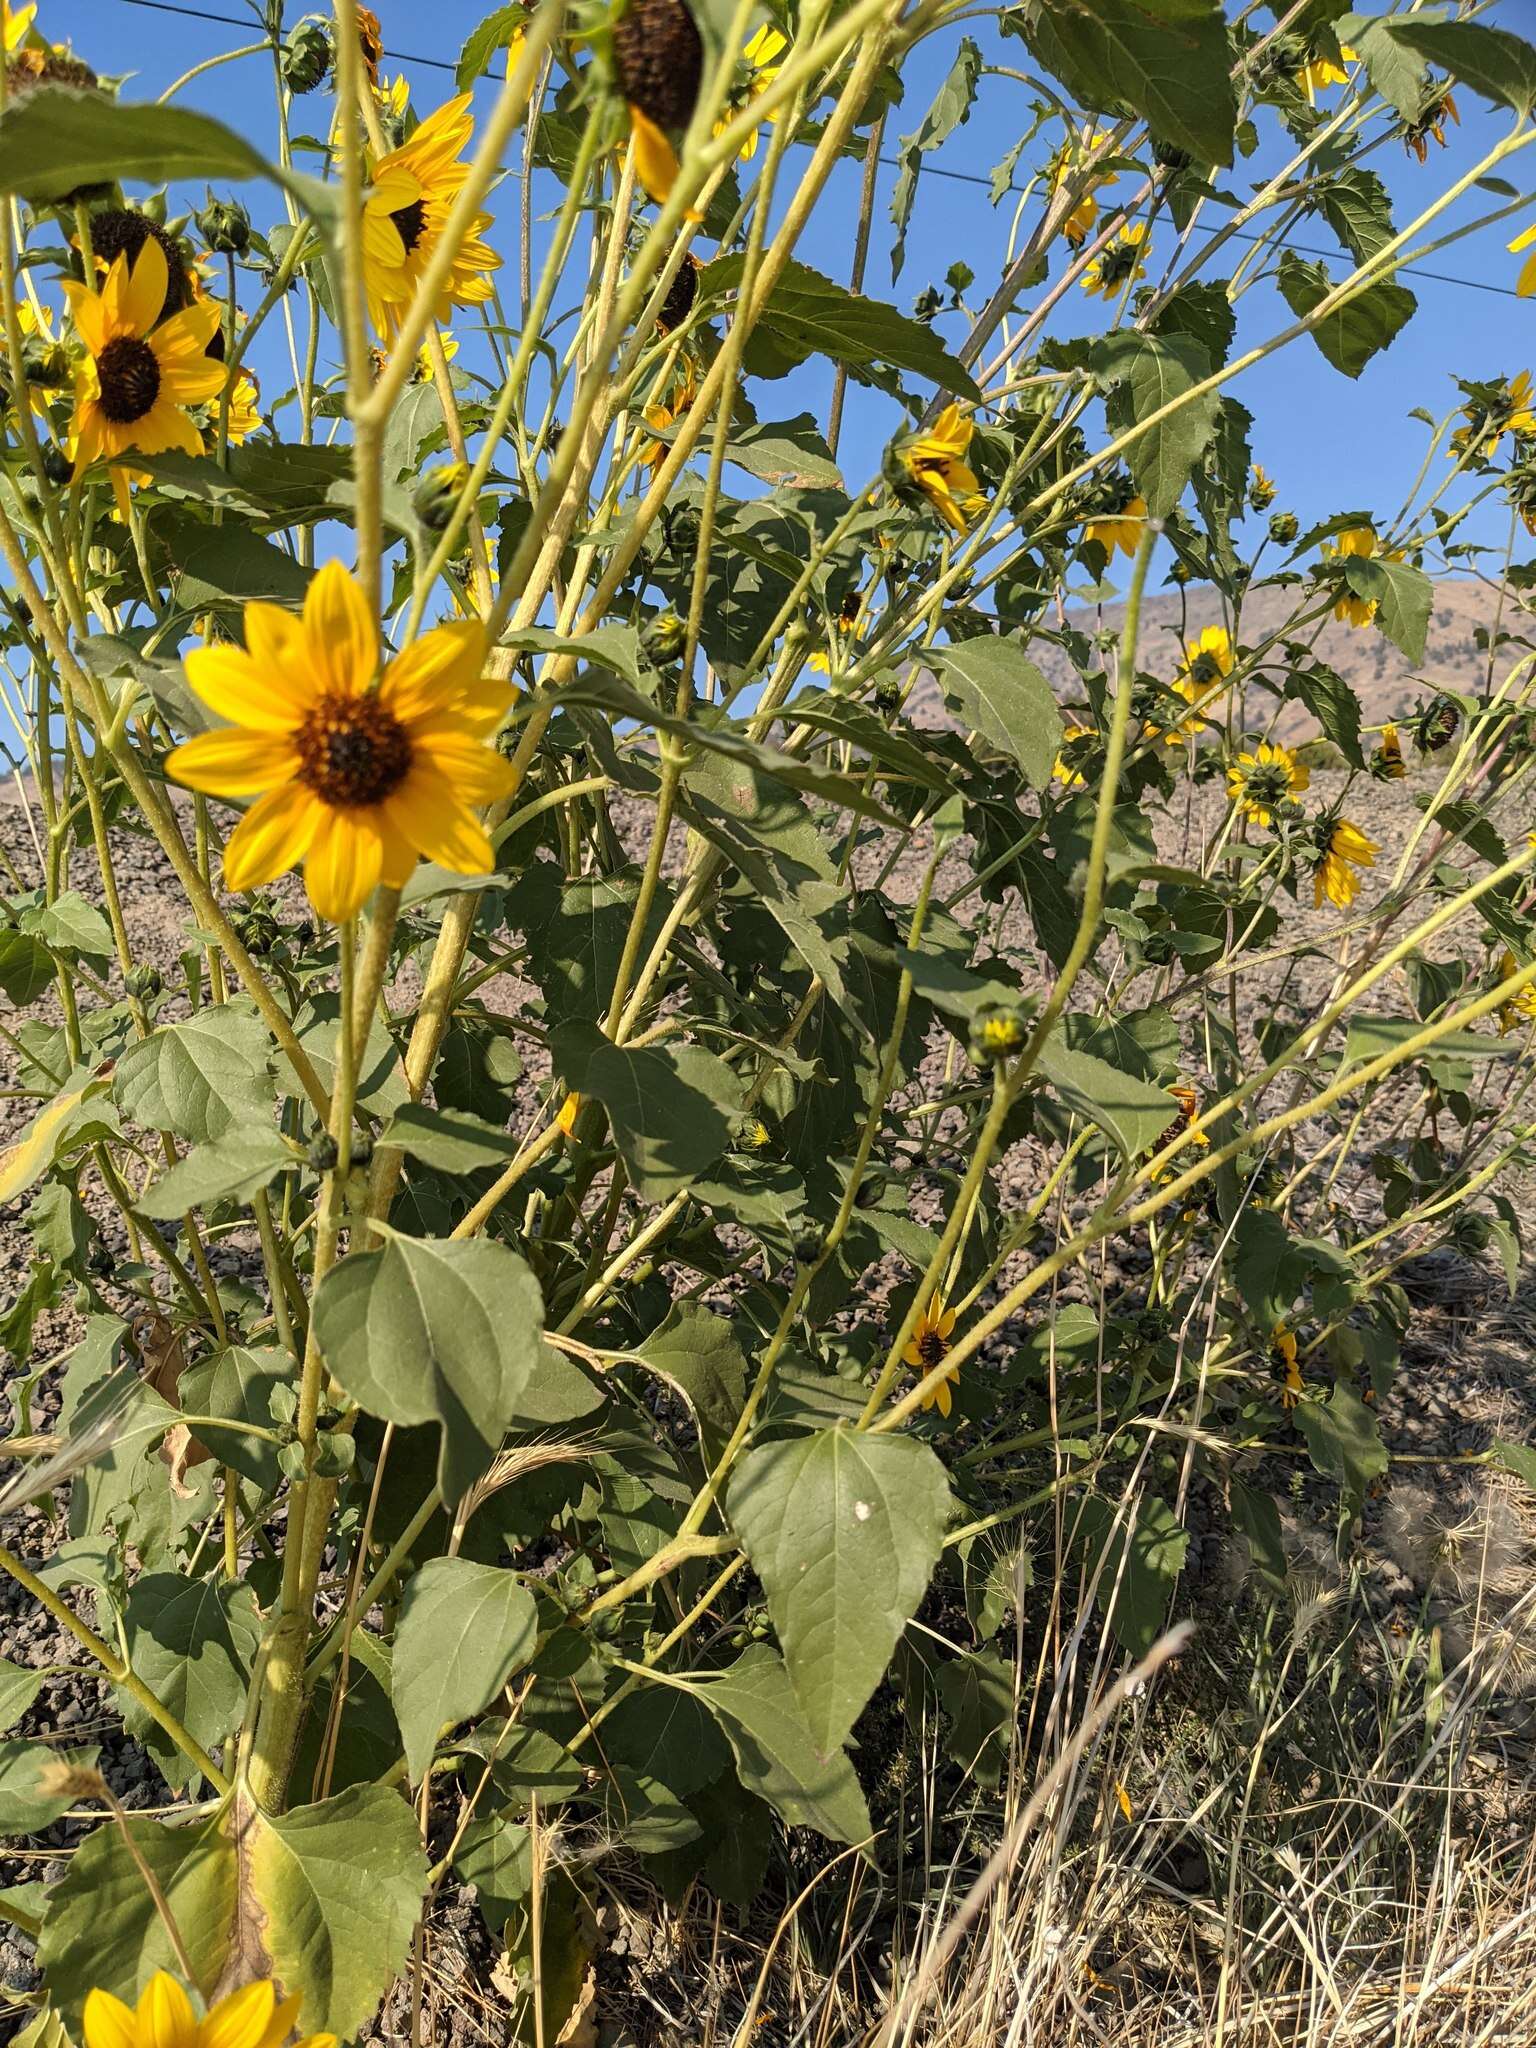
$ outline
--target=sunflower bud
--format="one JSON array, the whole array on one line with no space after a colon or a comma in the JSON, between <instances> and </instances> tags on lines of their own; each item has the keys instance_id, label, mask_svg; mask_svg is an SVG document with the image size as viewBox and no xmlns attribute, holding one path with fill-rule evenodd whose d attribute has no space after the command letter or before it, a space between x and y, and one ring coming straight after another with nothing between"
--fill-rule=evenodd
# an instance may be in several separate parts
<instances>
[{"instance_id":1,"label":"sunflower bud","mask_svg":"<svg viewBox=\"0 0 1536 2048\"><path fill-rule=\"evenodd\" d=\"M1296 515L1291 512L1277 512L1270 517L1268 528L1269 537L1279 545L1289 545L1296 540L1299 530L1299 523Z\"/></svg>"},{"instance_id":2,"label":"sunflower bud","mask_svg":"<svg viewBox=\"0 0 1536 2048\"><path fill-rule=\"evenodd\" d=\"M141 1002L150 1000L160 993L163 987L163 978L159 969L152 964L146 963L129 970L124 983L126 993L132 998Z\"/></svg>"},{"instance_id":3,"label":"sunflower bud","mask_svg":"<svg viewBox=\"0 0 1536 2048\"><path fill-rule=\"evenodd\" d=\"M771 1135L765 1121L754 1115L746 1115L739 1120L732 1134L732 1145L734 1149L748 1153L761 1152L771 1145Z\"/></svg>"},{"instance_id":4,"label":"sunflower bud","mask_svg":"<svg viewBox=\"0 0 1536 2048\"><path fill-rule=\"evenodd\" d=\"M884 675L877 683L873 695L874 706L882 715L892 716L900 709L903 695L902 686L896 678Z\"/></svg>"},{"instance_id":5,"label":"sunflower bud","mask_svg":"<svg viewBox=\"0 0 1536 2048\"><path fill-rule=\"evenodd\" d=\"M470 475L468 464L456 461L438 466L426 472L413 495L413 508L423 527L429 532L440 533L446 530Z\"/></svg>"},{"instance_id":6,"label":"sunflower bud","mask_svg":"<svg viewBox=\"0 0 1536 2048\"><path fill-rule=\"evenodd\" d=\"M207 206L195 217L210 250L220 254L242 255L250 244L250 220L245 208L236 200L214 200L210 194Z\"/></svg>"},{"instance_id":7,"label":"sunflower bud","mask_svg":"<svg viewBox=\"0 0 1536 2048\"><path fill-rule=\"evenodd\" d=\"M319 1133L310 1142L307 1155L309 1165L318 1173L326 1173L334 1171L339 1161L339 1150L336 1139L328 1133Z\"/></svg>"},{"instance_id":8,"label":"sunflower bud","mask_svg":"<svg viewBox=\"0 0 1536 2048\"><path fill-rule=\"evenodd\" d=\"M631 0L612 29L612 46L622 92L627 101L663 130L680 131L689 125L701 87L704 51L699 31L683 0Z\"/></svg>"},{"instance_id":9,"label":"sunflower bud","mask_svg":"<svg viewBox=\"0 0 1536 2048\"><path fill-rule=\"evenodd\" d=\"M676 612L669 609L658 614L648 622L642 631L642 646L649 659L658 664L670 664L680 659L686 647L687 635L686 623Z\"/></svg>"},{"instance_id":10,"label":"sunflower bud","mask_svg":"<svg viewBox=\"0 0 1536 2048\"><path fill-rule=\"evenodd\" d=\"M973 1061L980 1066L988 1065L1017 1053L1026 1041L1028 1027L1028 1011L1021 1005L988 1004L977 1011L970 1025L970 1051Z\"/></svg>"},{"instance_id":11,"label":"sunflower bud","mask_svg":"<svg viewBox=\"0 0 1536 2048\"><path fill-rule=\"evenodd\" d=\"M821 1254L823 1243L821 1235L815 1232L801 1232L794 1240L793 1251L795 1259L800 1265L807 1265L815 1262Z\"/></svg>"},{"instance_id":12,"label":"sunflower bud","mask_svg":"<svg viewBox=\"0 0 1536 2048\"><path fill-rule=\"evenodd\" d=\"M281 49L280 60L283 80L290 94L297 96L313 91L323 84L334 64L335 48L330 24L319 16L308 16L293 25Z\"/></svg>"},{"instance_id":13,"label":"sunflower bud","mask_svg":"<svg viewBox=\"0 0 1536 2048\"><path fill-rule=\"evenodd\" d=\"M1186 152L1166 142L1154 140L1153 149L1154 161L1163 168L1172 171L1180 171L1190 168L1192 161L1191 156Z\"/></svg>"}]
</instances>

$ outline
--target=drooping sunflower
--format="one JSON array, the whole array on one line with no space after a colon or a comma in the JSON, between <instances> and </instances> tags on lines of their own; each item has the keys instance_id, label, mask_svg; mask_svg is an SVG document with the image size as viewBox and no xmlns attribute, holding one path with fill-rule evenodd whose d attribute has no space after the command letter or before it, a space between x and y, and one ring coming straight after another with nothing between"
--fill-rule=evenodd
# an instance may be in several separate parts
<instances>
[{"instance_id":1,"label":"drooping sunflower","mask_svg":"<svg viewBox=\"0 0 1536 2048\"><path fill-rule=\"evenodd\" d=\"M1373 866L1378 844L1370 840L1354 825L1341 816L1319 820L1317 831L1318 861L1314 877L1314 905L1320 908L1325 898L1340 909L1347 909L1359 891L1361 878L1357 870Z\"/></svg>"},{"instance_id":2,"label":"drooping sunflower","mask_svg":"<svg viewBox=\"0 0 1536 2048\"><path fill-rule=\"evenodd\" d=\"M1094 128L1064 144L1052 155L1046 168L1052 199L1071 181L1086 159L1094 154L1106 140L1103 132ZM1109 171L1094 174L1087 188L1082 192L1062 225L1062 231L1070 246L1080 247L1098 215L1097 189L1115 183L1119 173Z\"/></svg>"},{"instance_id":3,"label":"drooping sunflower","mask_svg":"<svg viewBox=\"0 0 1536 2048\"><path fill-rule=\"evenodd\" d=\"M1269 1355L1271 1376L1279 1382L1281 1406L1288 1412L1298 1404L1305 1392L1305 1381L1300 1367L1297 1340L1284 1324L1279 1324L1272 1332Z\"/></svg>"},{"instance_id":4,"label":"drooping sunflower","mask_svg":"<svg viewBox=\"0 0 1536 2048\"><path fill-rule=\"evenodd\" d=\"M956 1321L956 1312L947 1308L942 1298L935 1294L922 1310L912 1336L902 1353L903 1361L925 1376L942 1363L947 1355ZM958 1367L950 1369L923 1398L921 1405L924 1410L936 1407L945 1419L950 1415L953 1402L951 1386L959 1381Z\"/></svg>"},{"instance_id":5,"label":"drooping sunflower","mask_svg":"<svg viewBox=\"0 0 1536 2048\"><path fill-rule=\"evenodd\" d=\"M298 1996L279 2001L270 1979L259 1979L221 1999L199 2020L183 1987L165 1971L153 1975L133 2009L100 1987L88 1993L83 2014L85 2048L283 2048L297 2025L300 2003ZM336 2037L330 2033L308 2035L296 2048L336 2048Z\"/></svg>"},{"instance_id":6,"label":"drooping sunflower","mask_svg":"<svg viewBox=\"0 0 1536 2048\"><path fill-rule=\"evenodd\" d=\"M1397 725L1389 722L1381 728L1378 750L1372 764L1373 772L1382 779L1404 779L1407 772Z\"/></svg>"},{"instance_id":7,"label":"drooping sunflower","mask_svg":"<svg viewBox=\"0 0 1536 2048\"><path fill-rule=\"evenodd\" d=\"M355 8L360 51L367 76L371 85L377 86L383 50L381 27L377 14L369 7L360 4Z\"/></svg>"},{"instance_id":8,"label":"drooping sunflower","mask_svg":"<svg viewBox=\"0 0 1536 2048\"><path fill-rule=\"evenodd\" d=\"M1133 558L1142 536L1147 514L1146 500L1139 494L1132 494L1118 511L1095 516L1086 522L1083 534L1084 542L1095 542L1103 548L1111 561L1117 551Z\"/></svg>"},{"instance_id":9,"label":"drooping sunflower","mask_svg":"<svg viewBox=\"0 0 1536 2048\"><path fill-rule=\"evenodd\" d=\"M917 436L900 451L905 472L949 526L964 535L982 500L980 481L965 460L974 431L974 422L953 402L944 408L927 434Z\"/></svg>"},{"instance_id":10,"label":"drooping sunflower","mask_svg":"<svg viewBox=\"0 0 1536 2048\"><path fill-rule=\"evenodd\" d=\"M1141 278L1145 267L1147 227L1142 221L1125 224L1101 253L1090 261L1081 280L1084 291L1090 296L1112 296Z\"/></svg>"},{"instance_id":11,"label":"drooping sunflower","mask_svg":"<svg viewBox=\"0 0 1536 2048\"><path fill-rule=\"evenodd\" d=\"M1229 797L1238 810L1262 828L1269 828L1279 807L1310 784L1310 769L1298 761L1294 753L1280 744L1264 741L1251 751L1242 752L1229 766L1227 774Z\"/></svg>"},{"instance_id":12,"label":"drooping sunflower","mask_svg":"<svg viewBox=\"0 0 1536 2048\"><path fill-rule=\"evenodd\" d=\"M1172 1083L1167 1091L1179 1105L1179 1114L1164 1133L1159 1144L1165 1145L1183 1132L1190 1130L1201 1110L1201 1100L1198 1090L1186 1083ZM1198 1148L1210 1148L1210 1137L1203 1129L1191 1132L1190 1142Z\"/></svg>"},{"instance_id":13,"label":"drooping sunflower","mask_svg":"<svg viewBox=\"0 0 1536 2048\"><path fill-rule=\"evenodd\" d=\"M392 340L442 237L450 213L469 173L461 158L474 132L470 95L464 93L426 118L405 144L372 164L363 220L364 279L373 326L383 339ZM491 297L490 273L500 267L501 259L483 238L492 216L481 212L458 245L433 311L438 322L447 322L454 308L484 303Z\"/></svg>"},{"instance_id":14,"label":"drooping sunflower","mask_svg":"<svg viewBox=\"0 0 1536 2048\"><path fill-rule=\"evenodd\" d=\"M737 95L736 104L727 107L716 121L712 131L716 136L722 133L735 117L765 92L780 71L782 58L789 45L787 37L775 27L764 25L755 32L743 49L742 62L746 72L744 91ZM739 161L746 162L755 157L760 137L760 129L754 129L739 152ZM776 107L766 116L770 122L777 121L781 109Z\"/></svg>"},{"instance_id":15,"label":"drooping sunflower","mask_svg":"<svg viewBox=\"0 0 1536 2048\"><path fill-rule=\"evenodd\" d=\"M224 646L196 649L185 657L186 678L198 698L234 725L189 739L170 754L166 772L189 788L220 797L258 797L225 846L224 880L234 892L260 886L303 860L309 898L320 915L338 921L354 916L378 883L402 887L422 855L458 873L483 874L495 864L490 841L471 808L510 792L513 768L485 744L511 703L507 682L482 677L486 640L478 622L445 623L426 633L382 669L377 625L357 583L334 561L311 581L300 620L270 603L252 602L244 609L246 649Z\"/></svg>"},{"instance_id":16,"label":"drooping sunflower","mask_svg":"<svg viewBox=\"0 0 1536 2048\"><path fill-rule=\"evenodd\" d=\"M76 393L69 445L78 476L99 458L114 462L131 451L149 454L178 448L195 455L203 453L203 439L185 409L213 397L224 381L224 369L204 353L218 321L218 309L207 303L190 305L156 325L166 294L168 273L165 255L155 240L144 242L130 271L126 254L116 257L99 294L77 280L62 280L72 319L87 352L76 373ZM120 505L126 502L126 482L113 470Z\"/></svg>"},{"instance_id":17,"label":"drooping sunflower","mask_svg":"<svg viewBox=\"0 0 1536 2048\"><path fill-rule=\"evenodd\" d=\"M1379 537L1371 525L1345 529L1322 545L1323 556L1330 562L1352 557L1369 559L1381 552ZM1338 592L1334 608L1334 617L1354 628L1365 628L1373 622L1378 601L1361 597L1344 585ZM1401 551L1385 551L1382 559L1401 560Z\"/></svg>"},{"instance_id":18,"label":"drooping sunflower","mask_svg":"<svg viewBox=\"0 0 1536 2048\"><path fill-rule=\"evenodd\" d=\"M1097 729L1077 723L1068 723L1062 730L1060 746L1053 763L1052 778L1069 789L1086 788L1086 778L1078 763L1087 749L1080 743L1099 738Z\"/></svg>"},{"instance_id":19,"label":"drooping sunflower","mask_svg":"<svg viewBox=\"0 0 1536 2048\"><path fill-rule=\"evenodd\" d=\"M660 204L669 196L680 169L673 138L683 132L691 121L702 85L704 48L698 28L683 0L631 0L612 27L612 48L620 87L629 109L636 175L650 198Z\"/></svg>"}]
</instances>

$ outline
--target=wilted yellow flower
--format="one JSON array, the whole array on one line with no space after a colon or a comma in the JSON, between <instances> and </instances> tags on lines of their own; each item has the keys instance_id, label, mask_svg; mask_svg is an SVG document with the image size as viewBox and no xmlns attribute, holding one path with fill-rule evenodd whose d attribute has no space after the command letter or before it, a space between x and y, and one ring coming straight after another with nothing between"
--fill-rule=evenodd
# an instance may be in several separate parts
<instances>
[{"instance_id":1,"label":"wilted yellow flower","mask_svg":"<svg viewBox=\"0 0 1536 2048\"><path fill-rule=\"evenodd\" d=\"M1319 908L1325 898L1340 909L1348 909L1360 887L1359 869L1373 866L1377 845L1345 818L1320 821L1320 858L1314 875L1314 904Z\"/></svg>"},{"instance_id":2,"label":"wilted yellow flower","mask_svg":"<svg viewBox=\"0 0 1536 2048\"><path fill-rule=\"evenodd\" d=\"M1262 742L1251 752L1242 752L1228 768L1229 798L1238 809L1260 827L1269 828L1280 805L1310 785L1310 771L1290 750L1276 743Z\"/></svg>"},{"instance_id":3,"label":"wilted yellow flower","mask_svg":"<svg viewBox=\"0 0 1536 2048\"><path fill-rule=\"evenodd\" d=\"M1448 90L1413 121L1404 124L1403 134L1404 146L1422 166L1428 160L1428 140L1432 139L1442 148L1448 146L1444 130L1446 119L1460 126L1458 111L1452 93Z\"/></svg>"},{"instance_id":4,"label":"wilted yellow flower","mask_svg":"<svg viewBox=\"0 0 1536 2048\"><path fill-rule=\"evenodd\" d=\"M165 1971L156 1972L141 1994L135 2010L99 1987L89 1992L82 2015L86 2048L279 2048L291 2038L298 2020L300 2001L297 1995L279 2002L271 1979L259 1979L223 1997L200 2022L183 1987ZM330 2033L307 2036L296 2048L336 2048L336 2037Z\"/></svg>"},{"instance_id":5,"label":"wilted yellow flower","mask_svg":"<svg viewBox=\"0 0 1536 2048\"><path fill-rule=\"evenodd\" d=\"M698 394L698 388L695 365L685 356L677 366L672 384L664 397L646 406L643 413L645 423L655 434L670 430L687 414ZM654 473L665 461L669 451L666 442L655 440L645 445L640 458Z\"/></svg>"},{"instance_id":6,"label":"wilted yellow flower","mask_svg":"<svg viewBox=\"0 0 1536 2048\"><path fill-rule=\"evenodd\" d=\"M952 402L940 413L929 433L915 438L901 451L901 459L909 476L943 518L957 533L966 534L971 519L983 501L980 482L965 460L974 431L973 421Z\"/></svg>"},{"instance_id":7,"label":"wilted yellow flower","mask_svg":"<svg viewBox=\"0 0 1536 2048\"><path fill-rule=\"evenodd\" d=\"M1084 291L1090 296L1100 295L1108 297L1140 279L1145 267L1145 244L1148 231L1145 223L1133 222L1125 225L1103 251L1089 262L1081 281Z\"/></svg>"},{"instance_id":8,"label":"wilted yellow flower","mask_svg":"<svg viewBox=\"0 0 1536 2048\"><path fill-rule=\"evenodd\" d=\"M482 675L486 638L478 622L445 623L425 633L382 670L377 624L358 584L333 560L309 584L301 621L272 603L250 602L244 610L245 649L223 646L194 649L185 659L186 678L198 698L234 725L195 736L171 752L166 771L185 786L219 797L257 796L224 849L224 881L234 892L262 885L302 860L309 898L320 915L338 921L354 916L379 882L403 887L421 854L460 874L484 874L495 866L491 844L472 807L510 793L513 768L484 743L510 706L508 684Z\"/></svg>"},{"instance_id":9,"label":"wilted yellow flower","mask_svg":"<svg viewBox=\"0 0 1536 2048\"><path fill-rule=\"evenodd\" d=\"M955 1311L947 1309L941 1297L935 1294L922 1311L912 1337L902 1352L903 1361L925 1375L941 1364L947 1355L956 1320ZM935 1406L946 1419L952 1410L951 1384L958 1382L958 1368L951 1368L923 1398L921 1406L926 1410Z\"/></svg>"}]
</instances>

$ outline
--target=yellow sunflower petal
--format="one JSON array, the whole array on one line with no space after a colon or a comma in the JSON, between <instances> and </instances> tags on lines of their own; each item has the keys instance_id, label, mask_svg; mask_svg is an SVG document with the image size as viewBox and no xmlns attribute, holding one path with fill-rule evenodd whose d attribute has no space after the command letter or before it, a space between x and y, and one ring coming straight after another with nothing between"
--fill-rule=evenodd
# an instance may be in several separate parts
<instances>
[{"instance_id":1,"label":"yellow sunflower petal","mask_svg":"<svg viewBox=\"0 0 1536 2048\"><path fill-rule=\"evenodd\" d=\"M65 278L61 283L75 327L93 357L101 353L109 339L100 296L83 283Z\"/></svg>"},{"instance_id":2,"label":"yellow sunflower petal","mask_svg":"<svg viewBox=\"0 0 1536 2048\"><path fill-rule=\"evenodd\" d=\"M165 1971L157 1971L140 1996L137 2011L137 2048L199 2048L199 2026L191 2004L182 1986Z\"/></svg>"},{"instance_id":3,"label":"yellow sunflower petal","mask_svg":"<svg viewBox=\"0 0 1536 2048\"><path fill-rule=\"evenodd\" d=\"M485 655L485 632L477 621L446 623L422 635L387 666L379 695L395 715L408 724L445 705L478 682ZM511 692L502 686L509 702Z\"/></svg>"},{"instance_id":4,"label":"yellow sunflower petal","mask_svg":"<svg viewBox=\"0 0 1536 2048\"><path fill-rule=\"evenodd\" d=\"M632 102L629 107L636 176L652 201L661 205L669 197L680 168L674 148L663 130Z\"/></svg>"},{"instance_id":5,"label":"yellow sunflower petal","mask_svg":"<svg viewBox=\"0 0 1536 2048\"><path fill-rule=\"evenodd\" d=\"M282 734L234 728L196 735L173 750L166 760L166 772L183 786L216 796L236 797L256 793L288 779L294 773L298 759L290 741Z\"/></svg>"},{"instance_id":6,"label":"yellow sunflower petal","mask_svg":"<svg viewBox=\"0 0 1536 2048\"><path fill-rule=\"evenodd\" d=\"M286 685L286 679L248 653L232 646L221 645L190 650L183 661L188 682L199 699L219 717L261 733L289 732L302 720L306 707Z\"/></svg>"},{"instance_id":7,"label":"yellow sunflower petal","mask_svg":"<svg viewBox=\"0 0 1536 2048\"><path fill-rule=\"evenodd\" d=\"M494 853L484 828L459 799L456 791L445 779L417 766L397 791L381 806L391 823L423 856L459 874L484 874L494 871Z\"/></svg>"},{"instance_id":8,"label":"yellow sunflower petal","mask_svg":"<svg viewBox=\"0 0 1536 2048\"><path fill-rule=\"evenodd\" d=\"M267 793L253 804L229 839L224 852L223 869L225 887L236 893L264 885L305 858L325 813L323 807L301 783L287 782Z\"/></svg>"},{"instance_id":9,"label":"yellow sunflower petal","mask_svg":"<svg viewBox=\"0 0 1536 2048\"><path fill-rule=\"evenodd\" d=\"M358 693L372 681L378 663L378 630L359 586L338 561L330 561L317 573L306 594L303 615L308 657L315 670L321 690L343 695Z\"/></svg>"},{"instance_id":10,"label":"yellow sunflower petal","mask_svg":"<svg viewBox=\"0 0 1536 2048\"><path fill-rule=\"evenodd\" d=\"M412 741L423 769L441 777L461 803L477 806L512 793L518 781L512 765L476 738L453 733L440 733L424 738L419 727L412 730Z\"/></svg>"},{"instance_id":11,"label":"yellow sunflower petal","mask_svg":"<svg viewBox=\"0 0 1536 2048\"><path fill-rule=\"evenodd\" d=\"M383 875L384 843L378 820L372 810L333 811L320 806L316 830L305 863L305 887L314 908L321 916L338 923L355 916L366 902Z\"/></svg>"},{"instance_id":12,"label":"yellow sunflower petal","mask_svg":"<svg viewBox=\"0 0 1536 2048\"><path fill-rule=\"evenodd\" d=\"M315 682L305 660L306 640L300 620L279 606L255 599L245 605L243 624L246 647L252 662L264 673L268 687L279 687L300 711L309 707L316 693Z\"/></svg>"},{"instance_id":13,"label":"yellow sunflower petal","mask_svg":"<svg viewBox=\"0 0 1536 2048\"><path fill-rule=\"evenodd\" d=\"M275 1990L270 1980L258 1979L223 1998L209 2011L203 2023L198 2048L263 2048L270 2034L275 2002ZM279 2040L285 2039L291 2028L291 2021L289 2026Z\"/></svg>"},{"instance_id":14,"label":"yellow sunflower petal","mask_svg":"<svg viewBox=\"0 0 1536 2048\"><path fill-rule=\"evenodd\" d=\"M143 243L131 270L119 279L116 302L119 316L128 332L138 336L148 336L165 301L168 283L168 266L165 252L151 235Z\"/></svg>"},{"instance_id":15,"label":"yellow sunflower petal","mask_svg":"<svg viewBox=\"0 0 1536 2048\"><path fill-rule=\"evenodd\" d=\"M137 2030L134 2012L113 1995L97 1987L89 1992L84 2006L83 2025L86 2048L137 2048Z\"/></svg>"},{"instance_id":16,"label":"yellow sunflower petal","mask_svg":"<svg viewBox=\"0 0 1536 2048\"><path fill-rule=\"evenodd\" d=\"M122 450L134 449L144 454L158 453L170 449L178 449L195 456L204 452L202 436L187 414L162 394L143 417L123 427Z\"/></svg>"}]
</instances>

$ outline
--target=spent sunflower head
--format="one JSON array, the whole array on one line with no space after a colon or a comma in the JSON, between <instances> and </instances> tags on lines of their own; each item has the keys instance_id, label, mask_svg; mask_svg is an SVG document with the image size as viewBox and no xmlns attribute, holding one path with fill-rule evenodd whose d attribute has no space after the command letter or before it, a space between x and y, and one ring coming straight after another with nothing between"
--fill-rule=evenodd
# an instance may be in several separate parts
<instances>
[{"instance_id":1,"label":"spent sunflower head","mask_svg":"<svg viewBox=\"0 0 1536 2048\"><path fill-rule=\"evenodd\" d=\"M370 191L364 204L362 233L364 280L373 325L383 339L392 339L447 228L449 216L469 174L462 157L474 130L470 95L464 93L425 119L406 142L371 165ZM446 324L454 308L487 302L492 293L490 277L502 260L483 238L492 216L481 212L458 243L434 307L435 319Z\"/></svg>"},{"instance_id":2,"label":"spent sunflower head","mask_svg":"<svg viewBox=\"0 0 1536 2048\"><path fill-rule=\"evenodd\" d=\"M911 1338L902 1353L902 1360L925 1377L942 1365L948 1353L956 1319L955 1311L948 1309L940 1296L934 1295L922 1310ZM948 1418L953 1405L952 1384L959 1381L958 1366L947 1370L924 1396L921 1405L926 1410L936 1406L941 1416Z\"/></svg>"},{"instance_id":3,"label":"spent sunflower head","mask_svg":"<svg viewBox=\"0 0 1536 2048\"><path fill-rule=\"evenodd\" d=\"M245 607L245 650L227 646L197 648L184 661L188 682L202 702L233 725L192 738L171 753L166 772L189 788L220 797L257 797L224 849L224 880L232 891L258 887L303 860L307 893L320 915L339 921L355 915L378 883L402 887L422 855L457 873L484 874L495 864L490 841L472 808L510 792L514 769L486 744L511 703L508 683L482 676L486 637L477 622L435 626L382 669L377 625L359 587L335 561L319 571L308 589L301 620L267 602Z\"/></svg>"},{"instance_id":4,"label":"spent sunflower head","mask_svg":"<svg viewBox=\"0 0 1536 2048\"><path fill-rule=\"evenodd\" d=\"M702 85L704 46L697 25L683 0L629 0L612 27L612 49L618 84L629 109L636 176L651 199L660 204L669 196L680 168L673 140L690 124Z\"/></svg>"},{"instance_id":5,"label":"spent sunflower head","mask_svg":"<svg viewBox=\"0 0 1536 2048\"><path fill-rule=\"evenodd\" d=\"M219 1999L200 2020L183 1986L162 1970L147 1983L134 2008L99 1987L88 1994L83 2015L85 2048L281 2048L292 2036L299 2017L300 1999L296 1996L280 2000L270 1979L259 1979ZM327 2033L306 2036L295 2048L336 2048L336 2036Z\"/></svg>"},{"instance_id":6,"label":"spent sunflower head","mask_svg":"<svg viewBox=\"0 0 1536 2048\"><path fill-rule=\"evenodd\" d=\"M99 293L82 283L65 278L62 287L86 352L78 369L69 444L78 477L99 458L114 462L131 451L149 454L177 448L194 455L203 453L203 439L185 408L213 398L224 382L224 369L204 352L219 320L218 308L207 302L190 305L161 321L168 285L168 262L157 240L147 238L130 267L126 253L116 256Z\"/></svg>"},{"instance_id":7,"label":"spent sunflower head","mask_svg":"<svg viewBox=\"0 0 1536 2048\"><path fill-rule=\"evenodd\" d=\"M1310 785L1310 771L1288 748L1268 741L1238 755L1227 770L1229 798L1242 814L1264 829L1272 826L1275 817L1296 795Z\"/></svg>"}]
</instances>

